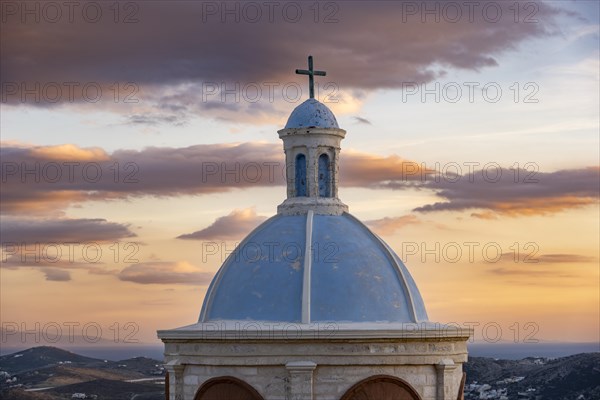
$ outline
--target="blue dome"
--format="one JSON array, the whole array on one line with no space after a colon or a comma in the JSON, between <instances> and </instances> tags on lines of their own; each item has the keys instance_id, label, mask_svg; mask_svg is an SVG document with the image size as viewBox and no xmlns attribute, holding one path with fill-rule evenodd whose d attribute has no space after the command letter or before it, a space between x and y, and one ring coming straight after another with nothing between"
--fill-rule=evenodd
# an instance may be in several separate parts
<instances>
[{"instance_id":1,"label":"blue dome","mask_svg":"<svg viewBox=\"0 0 600 400\"><path fill-rule=\"evenodd\" d=\"M228 320L243 321L270 321L304 323L325 322L420 322L428 319L422 298L409 272L394 252L362 223L348 213L341 215L314 215L310 212L306 215L276 215L259 226L231 253L212 281L203 304L199 322Z\"/></svg>"},{"instance_id":2,"label":"blue dome","mask_svg":"<svg viewBox=\"0 0 600 400\"><path fill-rule=\"evenodd\" d=\"M287 121L285 128L306 128L310 127L333 128L339 128L337 121L334 115L328 107L313 98L310 98L294 109Z\"/></svg>"}]
</instances>

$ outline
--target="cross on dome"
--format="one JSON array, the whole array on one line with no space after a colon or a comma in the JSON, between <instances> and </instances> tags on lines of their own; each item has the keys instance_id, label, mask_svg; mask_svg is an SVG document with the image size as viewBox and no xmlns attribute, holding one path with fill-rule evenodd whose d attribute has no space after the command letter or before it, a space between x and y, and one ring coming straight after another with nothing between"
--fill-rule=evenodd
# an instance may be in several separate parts
<instances>
[{"instance_id":1,"label":"cross on dome","mask_svg":"<svg viewBox=\"0 0 600 400\"><path fill-rule=\"evenodd\" d=\"M295 69L296 74L305 75L309 75L309 94L310 98L314 98L314 75L321 76L326 76L326 71L315 71L313 68L313 58L310 54L308 57L308 70Z\"/></svg>"}]
</instances>

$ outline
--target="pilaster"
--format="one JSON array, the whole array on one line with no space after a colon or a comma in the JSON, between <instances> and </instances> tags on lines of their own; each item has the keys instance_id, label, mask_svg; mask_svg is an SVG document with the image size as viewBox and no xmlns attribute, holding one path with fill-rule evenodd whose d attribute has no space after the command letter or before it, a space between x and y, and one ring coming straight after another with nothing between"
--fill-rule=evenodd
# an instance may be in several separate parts
<instances>
[{"instance_id":1,"label":"pilaster","mask_svg":"<svg viewBox=\"0 0 600 400\"><path fill-rule=\"evenodd\" d=\"M452 377L453 372L457 367L453 360L449 359L444 359L435 365L436 371L437 377L436 375L437 381L436 400L455 400L455 396L454 383Z\"/></svg>"},{"instance_id":2,"label":"pilaster","mask_svg":"<svg viewBox=\"0 0 600 400\"><path fill-rule=\"evenodd\" d=\"M285 364L289 374L289 381L287 389L287 400L313 400L313 372L316 367L316 363L309 361L296 361Z\"/></svg>"},{"instance_id":3,"label":"pilaster","mask_svg":"<svg viewBox=\"0 0 600 400\"><path fill-rule=\"evenodd\" d=\"M183 400L184 386L183 375L185 366L177 363L177 361L171 361L164 366L167 372L169 381L169 400Z\"/></svg>"},{"instance_id":4,"label":"pilaster","mask_svg":"<svg viewBox=\"0 0 600 400\"><path fill-rule=\"evenodd\" d=\"M307 171L308 193L308 197L312 198L316 198L318 195L318 175L317 171L318 167L317 150L317 146L308 146L307 165Z\"/></svg>"}]
</instances>

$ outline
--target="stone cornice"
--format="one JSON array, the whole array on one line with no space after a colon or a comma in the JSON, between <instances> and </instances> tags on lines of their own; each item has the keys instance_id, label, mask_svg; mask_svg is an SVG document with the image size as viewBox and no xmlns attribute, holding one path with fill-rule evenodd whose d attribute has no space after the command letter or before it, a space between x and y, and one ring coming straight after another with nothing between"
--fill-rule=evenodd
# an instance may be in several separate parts
<instances>
[{"instance_id":1,"label":"stone cornice","mask_svg":"<svg viewBox=\"0 0 600 400\"><path fill-rule=\"evenodd\" d=\"M423 340L427 341L466 340L473 335L473 329L433 323L411 324L361 324L338 325L334 323L324 324L309 324L277 323L241 321L218 321L213 323L201 323L170 330L161 330L157 332L158 336L163 342L180 341L222 341L229 342L250 341L254 342L275 341L314 341L318 342L325 341L329 342L353 340L365 341L390 339L397 340Z\"/></svg>"}]
</instances>

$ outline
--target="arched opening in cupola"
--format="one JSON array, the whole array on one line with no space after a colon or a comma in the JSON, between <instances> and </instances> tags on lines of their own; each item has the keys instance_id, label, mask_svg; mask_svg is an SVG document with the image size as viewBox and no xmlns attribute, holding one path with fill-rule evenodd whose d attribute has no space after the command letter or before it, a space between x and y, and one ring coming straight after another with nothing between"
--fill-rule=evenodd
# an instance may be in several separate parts
<instances>
[{"instance_id":1,"label":"arched opening in cupola","mask_svg":"<svg viewBox=\"0 0 600 400\"><path fill-rule=\"evenodd\" d=\"M306 156L303 154L299 154L296 156L295 169L295 191L296 197L302 197L307 196L307 185L306 160Z\"/></svg>"},{"instance_id":2,"label":"arched opening in cupola","mask_svg":"<svg viewBox=\"0 0 600 400\"><path fill-rule=\"evenodd\" d=\"M325 154L320 154L318 161L318 179L319 197L331 197L331 179L329 155Z\"/></svg>"}]
</instances>

